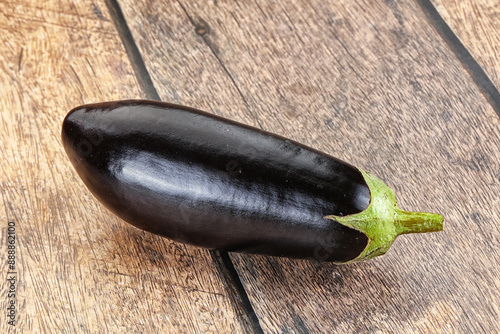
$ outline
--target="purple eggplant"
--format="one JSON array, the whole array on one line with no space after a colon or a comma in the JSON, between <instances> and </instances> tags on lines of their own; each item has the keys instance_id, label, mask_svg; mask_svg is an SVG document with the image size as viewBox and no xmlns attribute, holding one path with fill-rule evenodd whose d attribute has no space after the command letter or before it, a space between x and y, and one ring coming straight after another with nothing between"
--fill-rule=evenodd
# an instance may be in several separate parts
<instances>
[{"instance_id":1,"label":"purple eggplant","mask_svg":"<svg viewBox=\"0 0 500 334\"><path fill-rule=\"evenodd\" d=\"M280 136L191 108L153 101L129 100L88 105L75 108L65 118L62 128L62 140L66 151L78 174L94 196L119 217L141 229L181 242L211 249L310 259L343 263L365 260L385 253L398 235L405 233L439 231L443 225L443 217L436 214L403 211L399 209L393 192L381 181L369 173L321 152Z\"/></svg>"}]
</instances>

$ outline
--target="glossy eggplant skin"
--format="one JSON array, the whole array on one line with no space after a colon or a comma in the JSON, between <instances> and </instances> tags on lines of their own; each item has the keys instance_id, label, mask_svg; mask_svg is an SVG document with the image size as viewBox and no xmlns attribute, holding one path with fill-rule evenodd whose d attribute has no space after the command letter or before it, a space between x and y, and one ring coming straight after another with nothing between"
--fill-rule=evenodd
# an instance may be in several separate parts
<instances>
[{"instance_id":1,"label":"glossy eggplant skin","mask_svg":"<svg viewBox=\"0 0 500 334\"><path fill-rule=\"evenodd\" d=\"M73 109L64 119L62 131L63 144L72 163L87 187L106 207L123 219L139 228L178 241L206 248L300 258L310 258L322 261L346 262L355 258L367 247L368 238L362 233L324 217L328 215L342 216L362 212L370 203L370 190L358 169L333 157L285 138L195 109L152 101L130 100L87 105Z\"/></svg>"}]
</instances>

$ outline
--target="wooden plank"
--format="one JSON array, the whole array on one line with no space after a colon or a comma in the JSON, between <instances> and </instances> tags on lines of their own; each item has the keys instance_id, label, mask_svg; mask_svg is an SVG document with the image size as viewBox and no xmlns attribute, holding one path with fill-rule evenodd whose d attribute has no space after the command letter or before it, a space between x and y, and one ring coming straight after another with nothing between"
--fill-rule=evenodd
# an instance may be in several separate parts
<instances>
[{"instance_id":1,"label":"wooden plank","mask_svg":"<svg viewBox=\"0 0 500 334\"><path fill-rule=\"evenodd\" d=\"M468 50L489 76L497 88L500 88L500 7L498 1L493 0L431 0L439 13Z\"/></svg>"},{"instance_id":2,"label":"wooden plank","mask_svg":"<svg viewBox=\"0 0 500 334\"><path fill-rule=\"evenodd\" d=\"M499 119L455 57L427 21L416 2L334 1L245 2L195 1L170 2L151 0L140 3L121 0L125 15L161 97L167 101L186 104L265 128L325 151L373 172L395 189L403 208L435 211L445 214L447 221L444 232L430 235L412 235L399 238L386 256L366 263L338 267L334 265L249 255L232 255L264 331L272 333L301 333L312 332L361 333L384 332L403 333L496 332L500 330L499 231L500 155Z\"/></svg>"},{"instance_id":3,"label":"wooden plank","mask_svg":"<svg viewBox=\"0 0 500 334\"><path fill-rule=\"evenodd\" d=\"M2 2L0 13L0 126L2 135L0 139L0 220L2 235L0 266L3 274L0 286L0 333L29 332L37 333L66 332L93 333L170 333L230 333L243 331L247 321L232 304L227 288L208 251L196 249L145 233L119 220L95 200L79 180L64 152L60 139L60 128L63 118L69 109L80 104L108 100L143 97L117 32L102 1L79 1L69 2L51 1L35 2L24 0ZM16 222L17 249L16 316L15 328L7 323L8 286L5 281L7 274L7 221Z\"/></svg>"}]
</instances>

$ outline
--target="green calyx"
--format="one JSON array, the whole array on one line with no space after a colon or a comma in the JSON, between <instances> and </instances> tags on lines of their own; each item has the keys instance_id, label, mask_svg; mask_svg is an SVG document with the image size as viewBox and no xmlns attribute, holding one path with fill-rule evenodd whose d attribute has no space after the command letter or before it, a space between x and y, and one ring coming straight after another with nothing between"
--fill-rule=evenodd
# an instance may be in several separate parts
<instances>
[{"instance_id":1,"label":"green calyx","mask_svg":"<svg viewBox=\"0 0 500 334\"><path fill-rule=\"evenodd\" d=\"M368 243L366 247L360 255L352 260L343 263L349 263L367 260L386 253L394 241L399 234L415 233L434 232L443 230L443 216L437 214L422 212L409 212L401 210L398 206L394 192L378 178L367 172L360 169L363 176L370 190L370 204L367 209L359 213L345 216L339 216L331 215L324 217L361 232L368 237Z\"/></svg>"}]
</instances>

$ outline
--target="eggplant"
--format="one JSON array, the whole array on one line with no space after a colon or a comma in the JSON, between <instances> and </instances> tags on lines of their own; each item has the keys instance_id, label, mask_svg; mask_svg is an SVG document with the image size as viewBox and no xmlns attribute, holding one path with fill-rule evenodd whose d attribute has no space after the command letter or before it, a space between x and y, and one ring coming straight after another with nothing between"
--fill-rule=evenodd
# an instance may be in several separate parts
<instances>
[{"instance_id":1,"label":"eggplant","mask_svg":"<svg viewBox=\"0 0 500 334\"><path fill-rule=\"evenodd\" d=\"M443 226L443 217L437 214L403 211L399 209L394 192L380 180L371 174L333 157L283 137L188 107L152 101L128 100L86 105L75 108L65 117L62 127L62 141L70 160L84 183L97 199L118 216L139 228L177 241L211 249L343 263L355 262L372 258L385 253L398 235L406 233L440 231Z\"/></svg>"}]
</instances>

